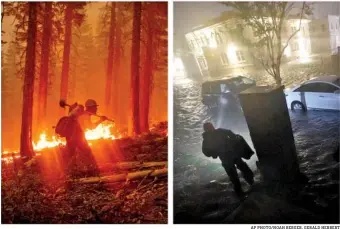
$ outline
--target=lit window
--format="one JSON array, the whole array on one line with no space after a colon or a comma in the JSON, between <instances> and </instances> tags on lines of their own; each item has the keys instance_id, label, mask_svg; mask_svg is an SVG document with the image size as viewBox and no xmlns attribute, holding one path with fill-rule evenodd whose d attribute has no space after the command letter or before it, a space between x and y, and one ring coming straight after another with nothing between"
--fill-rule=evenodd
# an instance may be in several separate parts
<instances>
[{"instance_id":1,"label":"lit window","mask_svg":"<svg viewBox=\"0 0 340 229\"><path fill-rule=\"evenodd\" d=\"M242 51L236 51L236 54L238 62L245 62L245 59L243 54Z\"/></svg>"},{"instance_id":2,"label":"lit window","mask_svg":"<svg viewBox=\"0 0 340 229\"><path fill-rule=\"evenodd\" d=\"M204 37L200 37L200 39L201 47L205 46L205 44L203 38Z\"/></svg>"},{"instance_id":3,"label":"lit window","mask_svg":"<svg viewBox=\"0 0 340 229\"><path fill-rule=\"evenodd\" d=\"M205 44L208 45L209 45L209 41L207 37L208 36L204 36Z\"/></svg>"},{"instance_id":4,"label":"lit window","mask_svg":"<svg viewBox=\"0 0 340 229\"><path fill-rule=\"evenodd\" d=\"M295 26L293 26L292 28L291 26L292 32L293 33L297 30Z\"/></svg>"},{"instance_id":5,"label":"lit window","mask_svg":"<svg viewBox=\"0 0 340 229\"><path fill-rule=\"evenodd\" d=\"M294 42L292 45L292 51L296 51L299 50L299 46L297 42Z\"/></svg>"},{"instance_id":6,"label":"lit window","mask_svg":"<svg viewBox=\"0 0 340 229\"><path fill-rule=\"evenodd\" d=\"M221 55L221 61L223 65L229 65L229 63L227 55L224 51Z\"/></svg>"},{"instance_id":7,"label":"lit window","mask_svg":"<svg viewBox=\"0 0 340 229\"><path fill-rule=\"evenodd\" d=\"M196 49L195 48L194 43L191 39L189 42L189 48L192 50Z\"/></svg>"},{"instance_id":8,"label":"lit window","mask_svg":"<svg viewBox=\"0 0 340 229\"><path fill-rule=\"evenodd\" d=\"M197 57L197 60L201 69L207 69L207 64L204 58L203 57L199 57L198 59Z\"/></svg>"},{"instance_id":9,"label":"lit window","mask_svg":"<svg viewBox=\"0 0 340 229\"><path fill-rule=\"evenodd\" d=\"M216 33L216 42L219 46L222 42L222 39L219 33Z\"/></svg>"}]
</instances>

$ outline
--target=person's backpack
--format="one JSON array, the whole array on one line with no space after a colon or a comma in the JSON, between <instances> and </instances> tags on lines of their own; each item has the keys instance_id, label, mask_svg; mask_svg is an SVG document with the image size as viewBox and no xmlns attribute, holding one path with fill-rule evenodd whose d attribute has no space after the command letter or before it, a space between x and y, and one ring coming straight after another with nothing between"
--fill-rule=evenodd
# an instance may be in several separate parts
<instances>
[{"instance_id":1,"label":"person's backpack","mask_svg":"<svg viewBox=\"0 0 340 229\"><path fill-rule=\"evenodd\" d=\"M55 133L61 137L66 137L66 138L71 136L74 130L76 123L77 125L77 120L73 117L69 116L65 116L61 118L60 118L55 128Z\"/></svg>"}]
</instances>

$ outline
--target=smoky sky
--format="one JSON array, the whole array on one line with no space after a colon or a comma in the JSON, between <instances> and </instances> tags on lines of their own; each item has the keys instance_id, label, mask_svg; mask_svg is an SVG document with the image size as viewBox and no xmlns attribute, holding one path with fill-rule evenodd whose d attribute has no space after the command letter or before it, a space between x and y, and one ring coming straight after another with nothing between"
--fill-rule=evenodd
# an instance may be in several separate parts
<instances>
[{"instance_id":1,"label":"smoky sky","mask_svg":"<svg viewBox=\"0 0 340 229\"><path fill-rule=\"evenodd\" d=\"M174 2L174 33L179 36L183 35L189 31L194 27L204 23L209 20L213 18L218 17L221 13L231 9L227 7L218 2Z\"/></svg>"}]
</instances>

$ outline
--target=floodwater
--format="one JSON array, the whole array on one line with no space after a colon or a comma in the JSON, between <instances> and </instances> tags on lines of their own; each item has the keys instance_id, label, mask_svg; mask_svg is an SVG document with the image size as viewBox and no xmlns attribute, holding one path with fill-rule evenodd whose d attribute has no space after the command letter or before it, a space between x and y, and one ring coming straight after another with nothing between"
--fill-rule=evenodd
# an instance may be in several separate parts
<instances>
[{"instance_id":1,"label":"floodwater","mask_svg":"<svg viewBox=\"0 0 340 229\"><path fill-rule=\"evenodd\" d=\"M230 129L234 132L243 136L251 147L253 147L246 122L242 112L229 112L221 108L209 109L202 104L200 90L201 83L188 80L184 83L174 85L174 194L175 222L181 223L181 219L176 219L176 215L189 211L192 217L208 214L215 210L221 211L225 208L234 208L237 204L237 199L232 196L232 187L219 159L211 159L204 156L201 150L202 134L202 124L207 121L211 122L217 127ZM304 114L300 112L290 112L292 126L301 170L310 180L312 187L310 195L314 196L315 204L325 208L333 202L339 200L339 180L331 174L339 165L332 157L336 144L339 139L340 112L332 111L309 111ZM250 160L246 161L255 173L255 182L259 182L260 176L255 165L257 159L255 154ZM218 195L220 196L211 203L212 208L208 207L210 199L199 200L196 198L209 198ZM247 188L246 183L241 179L243 186ZM215 184L213 188L209 189L210 184ZM214 183L217 179L218 183Z\"/></svg>"}]
</instances>

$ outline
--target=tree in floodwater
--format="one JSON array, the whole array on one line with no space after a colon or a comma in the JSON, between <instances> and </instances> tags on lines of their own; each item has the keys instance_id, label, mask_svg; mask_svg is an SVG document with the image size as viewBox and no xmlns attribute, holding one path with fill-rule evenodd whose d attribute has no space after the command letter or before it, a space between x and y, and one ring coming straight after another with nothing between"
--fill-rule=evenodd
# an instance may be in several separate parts
<instances>
[{"instance_id":1,"label":"tree in floodwater","mask_svg":"<svg viewBox=\"0 0 340 229\"><path fill-rule=\"evenodd\" d=\"M133 11L133 25L132 38L131 61L131 91L132 123L132 131L134 135L140 134L140 124L139 101L139 80L140 74L139 70L140 62L140 49L141 27L141 2L134 2L133 5L134 10Z\"/></svg>"},{"instance_id":2,"label":"tree in floodwater","mask_svg":"<svg viewBox=\"0 0 340 229\"><path fill-rule=\"evenodd\" d=\"M21 134L20 153L22 157L31 158L34 154L32 143L32 126L33 104L34 85L35 71L35 55L37 27L37 7L38 3L30 2L28 5L28 17L27 46L26 53L25 74L23 90L23 100L22 119Z\"/></svg>"}]
</instances>

